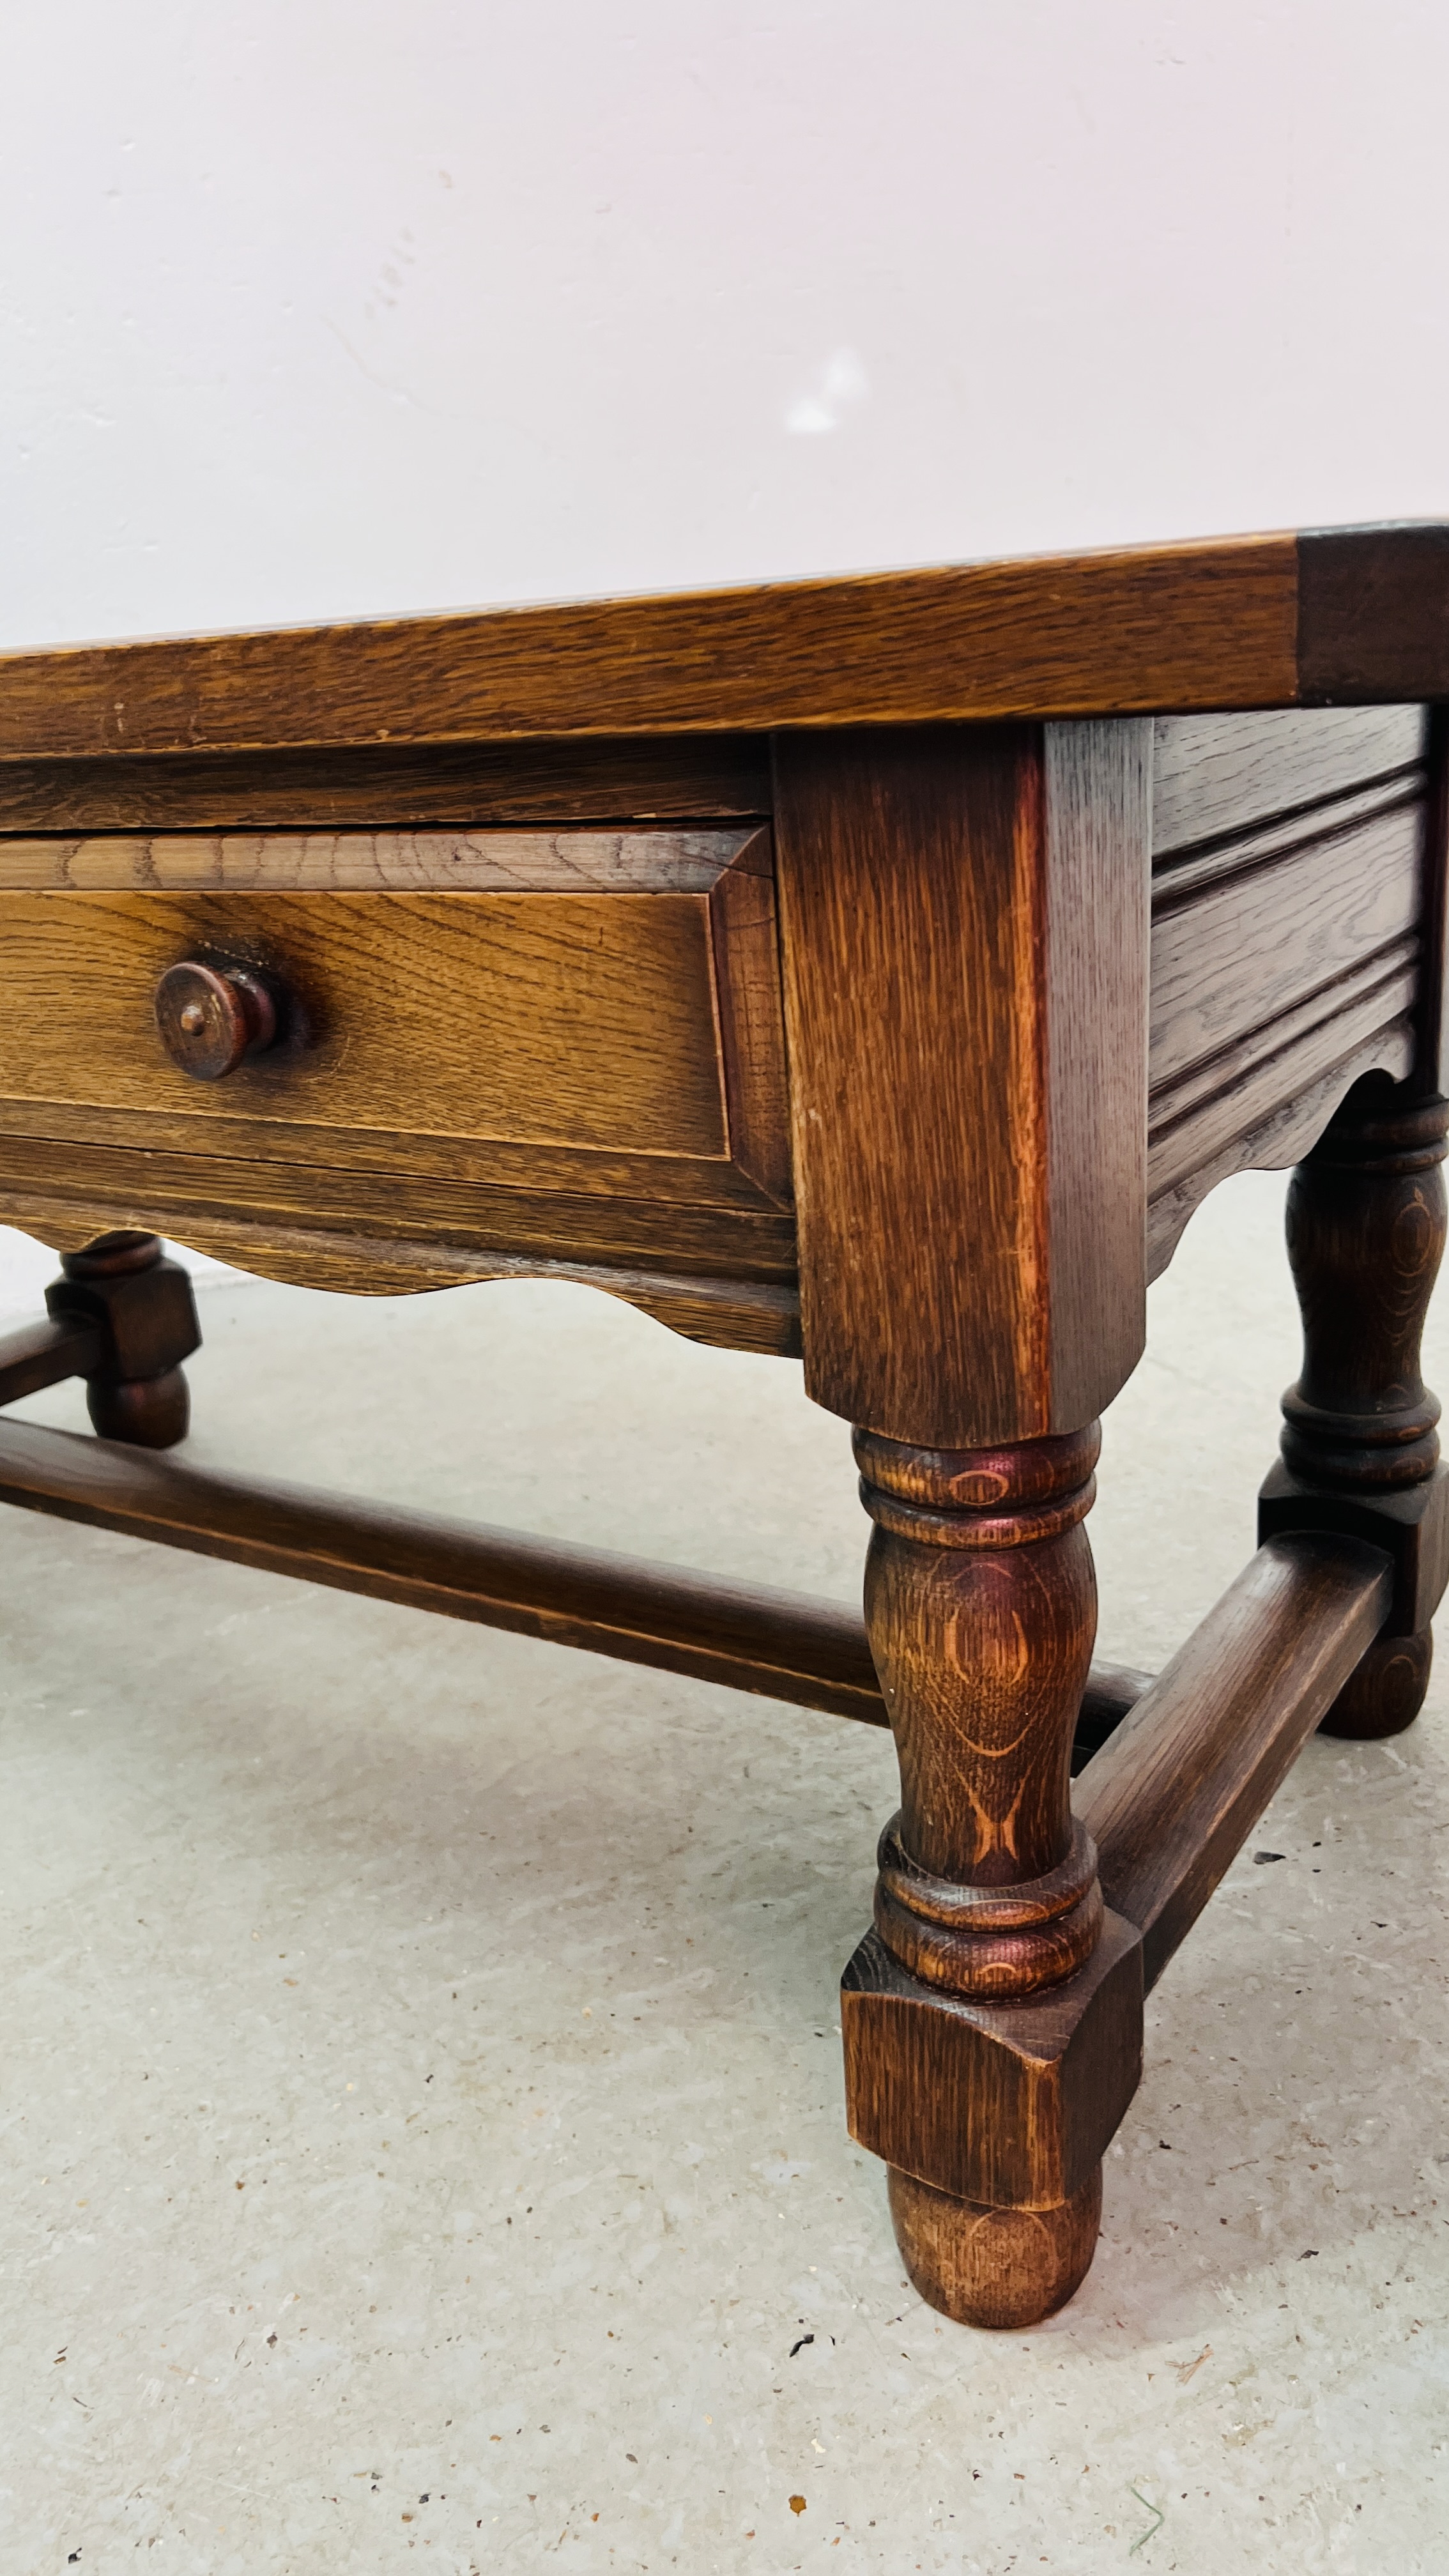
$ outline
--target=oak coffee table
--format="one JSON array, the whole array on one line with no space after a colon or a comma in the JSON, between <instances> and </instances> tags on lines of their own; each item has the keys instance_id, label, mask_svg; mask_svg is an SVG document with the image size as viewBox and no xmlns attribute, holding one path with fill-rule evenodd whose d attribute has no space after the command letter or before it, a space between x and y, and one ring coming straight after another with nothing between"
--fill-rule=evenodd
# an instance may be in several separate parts
<instances>
[{"instance_id":1,"label":"oak coffee table","mask_svg":"<svg viewBox=\"0 0 1449 2576\"><path fill-rule=\"evenodd\" d=\"M1139 2081L1144 2001L1310 1733L1385 1736L1416 1716L1449 1559L1446 1480L1417 1349L1445 1235L1441 1074L1449 663L1449 524L1285 535L658 598L17 654L0 661L0 1214L61 1252L46 1318L0 1343L0 1403L81 1375L98 1440L0 1420L0 1497L15 1504L685 1673L894 1729L902 1803L881 1834L875 1920L844 1971L843 2024L851 2133L884 2160L901 2254L926 2300L979 2326L1036 2322L1082 2281L1099 2229L1102 2157ZM854 1425L869 1539L863 1621L829 1603L293 1488L206 1476L159 1456L184 1436L196 1310L161 1234L273 1278L373 1295L539 1272L593 1283L701 1342L803 1357L808 1393ZM1156 1680L1091 1664L1097 1605L1088 1539L1097 1421L1142 1353L1145 1292L1204 1193L1235 1170L1295 1164L1287 1221L1306 1344L1249 1565Z\"/></svg>"}]
</instances>

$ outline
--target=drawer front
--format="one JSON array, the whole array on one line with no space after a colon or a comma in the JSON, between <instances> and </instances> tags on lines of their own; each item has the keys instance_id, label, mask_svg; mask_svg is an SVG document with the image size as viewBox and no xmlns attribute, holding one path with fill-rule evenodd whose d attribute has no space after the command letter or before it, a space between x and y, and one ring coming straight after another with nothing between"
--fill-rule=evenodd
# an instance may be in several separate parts
<instances>
[{"instance_id":1,"label":"drawer front","mask_svg":"<svg viewBox=\"0 0 1449 2576\"><path fill-rule=\"evenodd\" d=\"M65 1245L120 1225L148 1227L272 1275L383 1293L525 1270L592 1278L700 1337L771 1350L796 1348L795 1243L772 853L768 830L734 824L713 828L0 836L0 1216ZM215 1080L198 1080L173 1059L156 1016L157 983L185 961L221 977L250 1037L256 991L277 999L276 1033Z\"/></svg>"},{"instance_id":2,"label":"drawer front","mask_svg":"<svg viewBox=\"0 0 1449 2576\"><path fill-rule=\"evenodd\" d=\"M726 1159L729 1127L714 1012L707 903L697 895L371 894L0 893L0 1094L8 1099L120 1109L192 1122L200 1149L208 1131L242 1117L330 1132L329 1162L346 1162L348 1133L469 1138ZM163 971L184 959L260 969L282 997L279 1040L219 1081L197 1081L171 1062L158 1031L152 999Z\"/></svg>"},{"instance_id":3,"label":"drawer front","mask_svg":"<svg viewBox=\"0 0 1449 2576\"><path fill-rule=\"evenodd\" d=\"M649 1158L665 1196L673 1163L700 1166L740 1167L778 1198L786 1174L783 1058L768 835L737 829L712 832L132 836L0 842L0 1123L43 1133L37 1112L55 1112L54 1135L105 1142L121 1112L141 1142L361 1167L448 1171L444 1140L456 1140L474 1177L497 1146L495 1178L553 1180L562 1150L605 1190L619 1158ZM197 1081L172 1060L158 1027L154 996L161 975L184 959L261 973L281 1001L277 1040L218 1081ZM680 1185L696 1199L709 1181L695 1170ZM539 1175L528 1174L530 1148L544 1151Z\"/></svg>"}]
</instances>

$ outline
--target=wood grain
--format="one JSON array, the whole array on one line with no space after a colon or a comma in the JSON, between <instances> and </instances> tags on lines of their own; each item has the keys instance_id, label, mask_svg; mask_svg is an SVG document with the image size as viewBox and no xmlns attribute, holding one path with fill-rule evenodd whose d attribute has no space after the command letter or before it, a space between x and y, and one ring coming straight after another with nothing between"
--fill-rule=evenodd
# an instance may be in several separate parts
<instances>
[{"instance_id":1,"label":"wood grain","mask_svg":"<svg viewBox=\"0 0 1449 2576\"><path fill-rule=\"evenodd\" d=\"M714 895L742 857L741 903L704 894L133 894L74 890L0 896L0 1202L11 1220L68 1245L117 1226L161 1230L268 1275L394 1293L528 1271L590 1279L698 1338L754 1349L799 1350L781 1010L773 942L768 836L735 832L708 838ZM287 1002L280 1044L211 1087L192 1084L166 1057L150 1007L159 971L178 955L199 952L266 972Z\"/></svg>"},{"instance_id":2,"label":"wood grain","mask_svg":"<svg viewBox=\"0 0 1449 2576\"><path fill-rule=\"evenodd\" d=\"M879 1724L879 1697L858 1614L842 1606L530 1535L379 1506L279 1482L245 1482L134 1454L113 1444L8 1421L0 1423L0 1500L202 1554L711 1681Z\"/></svg>"},{"instance_id":3,"label":"wood grain","mask_svg":"<svg viewBox=\"0 0 1449 2576\"><path fill-rule=\"evenodd\" d=\"M410 746L852 725L1249 709L1363 702L1425 702L1449 697L1449 525L1425 523L978 564L661 597L608 600L311 629L63 648L0 658L0 761L373 745L393 761Z\"/></svg>"},{"instance_id":4,"label":"wood grain","mask_svg":"<svg viewBox=\"0 0 1449 2576\"><path fill-rule=\"evenodd\" d=\"M1170 908L1190 900L1198 892L1249 874L1316 844L1325 848L1338 836L1391 815L1424 810L1429 780L1427 764L1416 764L1391 778L1359 785L1342 794L1288 815L1259 818L1243 830L1164 855L1153 855L1153 907Z\"/></svg>"},{"instance_id":5,"label":"wood grain","mask_svg":"<svg viewBox=\"0 0 1449 2576\"><path fill-rule=\"evenodd\" d=\"M0 1406L8 1405L74 1377L87 1375L105 1356L107 1338L99 1324L71 1317L58 1319L48 1316L0 1336ZM886 1722L882 1708L881 1723Z\"/></svg>"},{"instance_id":6,"label":"wood grain","mask_svg":"<svg viewBox=\"0 0 1449 2576\"><path fill-rule=\"evenodd\" d=\"M889 2172L890 2210L901 2257L914 2287L930 2306L960 2323L995 2330L1025 2328L1058 2311L1082 2284L1097 2246L1102 2206L1102 2168L1099 2161L1073 2198L1049 2210L1000 2209L943 2192L894 2167Z\"/></svg>"},{"instance_id":7,"label":"wood grain","mask_svg":"<svg viewBox=\"0 0 1449 2576\"><path fill-rule=\"evenodd\" d=\"M926 1451L857 1432L862 1501L874 1522L866 1565L865 1620L900 1758L901 1807L881 1836L874 1922L883 1941L914 1979L955 1994L995 2000L1031 1994L1075 1974L1094 1948L1103 1919L1093 1853L1074 1828L1068 1793L1069 1761L1095 1630L1097 1592L1085 1529L1099 1440L1095 1424L1083 1433L989 1452Z\"/></svg>"},{"instance_id":8,"label":"wood grain","mask_svg":"<svg viewBox=\"0 0 1449 2576\"><path fill-rule=\"evenodd\" d=\"M861 1616L847 1605L565 1542L366 1503L293 1485L229 1479L168 1462L166 1467L35 1425L0 1426L0 1499L149 1540L651 1666L885 1728L888 1722ZM71 1376L87 1374L105 1337L81 1320L34 1324L0 1340L0 1406ZM1117 1723L1149 1679L1111 1666L1092 1671L1084 1698L1088 1729Z\"/></svg>"},{"instance_id":9,"label":"wood grain","mask_svg":"<svg viewBox=\"0 0 1449 2576\"><path fill-rule=\"evenodd\" d=\"M775 837L783 938L807 1386L818 1402L868 1428L926 1446L969 1449L1076 1428L1120 1388L1142 1348L1147 836L1144 727L1101 727L1099 740L1050 745L1041 727L787 738L778 746Z\"/></svg>"},{"instance_id":10,"label":"wood grain","mask_svg":"<svg viewBox=\"0 0 1449 2576\"><path fill-rule=\"evenodd\" d=\"M1442 522L1307 532L1298 539L1299 579L1297 657L1301 698L1308 704L1396 700L1449 700L1449 522Z\"/></svg>"},{"instance_id":11,"label":"wood grain","mask_svg":"<svg viewBox=\"0 0 1449 2576\"><path fill-rule=\"evenodd\" d=\"M1417 797L1347 829L1309 838L1297 847L1179 894L1171 877L1160 881L1152 913L1149 1083L1155 1093L1251 1031L1264 1032L1269 1046L1278 1017L1400 942L1419 925L1422 907L1423 800Z\"/></svg>"},{"instance_id":12,"label":"wood grain","mask_svg":"<svg viewBox=\"0 0 1449 2576\"><path fill-rule=\"evenodd\" d=\"M322 1123L269 1121L264 1104L243 1115L229 1114L229 1094L217 1091L215 1115L200 1133L188 1115L148 1109L142 1126L135 1111L80 1104L0 1100L0 1138L53 1140L66 1146L108 1146L160 1154L193 1155L198 1146L229 1164L302 1165L397 1177L404 1183L454 1182L464 1191L519 1192L532 1199L585 1197L762 1211L770 1205L759 1184L732 1160L598 1149L503 1138L408 1134L402 1173L397 1130L356 1128L335 1131ZM423 1203L436 1212L441 1193L428 1186ZM776 1231L793 1246L793 1233L788 1226Z\"/></svg>"},{"instance_id":13,"label":"wood grain","mask_svg":"<svg viewBox=\"0 0 1449 2576\"><path fill-rule=\"evenodd\" d=\"M1141 2079L1143 1988L1141 1940L1134 1926L1109 1910L1092 1956L1075 1977L1024 2000L991 2004L958 1997L913 1979L872 1929L847 1965L840 1991L851 2136L893 2168L959 2199L997 2208L1056 2210L1087 2187ZM1042 2247L1033 2261L1029 2240L1024 2247L1023 2307L1047 2313L1053 2269Z\"/></svg>"},{"instance_id":14,"label":"wood grain","mask_svg":"<svg viewBox=\"0 0 1449 2576\"><path fill-rule=\"evenodd\" d=\"M1235 714L1160 718L1154 727L1152 836L1154 861L1322 802L1328 798L1417 767L1424 761L1428 710L1417 705L1328 710L1264 710Z\"/></svg>"},{"instance_id":15,"label":"wood grain","mask_svg":"<svg viewBox=\"0 0 1449 2576\"><path fill-rule=\"evenodd\" d=\"M450 1257L466 1275L488 1275L488 1262L467 1266L479 1252L574 1265L600 1263L774 1281L794 1292L794 1231L790 1216L757 1196L752 1207L466 1186L394 1172L360 1172L284 1162L265 1165L208 1154L171 1154L145 1145L95 1148L14 1135L0 1144L0 1200L12 1221L28 1226L37 1213L66 1227L51 1240L84 1241L73 1229L101 1213L91 1232L142 1226L141 1205L161 1212L161 1222L144 1228L196 1243L201 1225L230 1222L284 1235L304 1231L346 1253L344 1237L371 1238L374 1249L430 1246L446 1259L432 1284L442 1285Z\"/></svg>"},{"instance_id":16,"label":"wood grain","mask_svg":"<svg viewBox=\"0 0 1449 2576\"><path fill-rule=\"evenodd\" d=\"M0 759L379 743L476 742L514 738L933 722L1038 714L1068 716L1288 704L1296 697L1297 549L1291 535L821 580L654 598L609 600L315 629L70 648L0 658Z\"/></svg>"},{"instance_id":17,"label":"wood grain","mask_svg":"<svg viewBox=\"0 0 1449 2576\"><path fill-rule=\"evenodd\" d=\"M1048 725L1044 733L1046 819L1044 1020L1047 1156L1046 1252L1051 1274L1049 1363L1056 1427L1094 1420L1106 1379L1124 1383L1138 1356L1143 1281L1141 1228L1147 1188L1143 1108L1144 1052L1149 1040L1150 730L1144 723Z\"/></svg>"},{"instance_id":18,"label":"wood grain","mask_svg":"<svg viewBox=\"0 0 1449 2576\"><path fill-rule=\"evenodd\" d=\"M4 1499L309 1579L323 1580L584 1647L678 1669L882 1727L889 1724L863 1621L846 1607L551 1542L380 1510L296 1488L258 1487L181 1470L135 1483L89 1445L27 1427L18 1431ZM73 1375L88 1375L110 1341L99 1325L76 1316L29 1325L0 1341L0 1405ZM1082 1732L1094 1750L1149 1685L1149 1677L1114 1666L1093 1666L1082 1699ZM459 1600L459 1566L471 1569ZM257 1552L257 1531L265 1528L268 1544Z\"/></svg>"},{"instance_id":19,"label":"wood grain","mask_svg":"<svg viewBox=\"0 0 1449 2576\"><path fill-rule=\"evenodd\" d=\"M769 741L759 736L708 734L679 737L537 739L532 742L425 746L361 743L345 747L210 754L110 754L78 759L0 760L0 831L79 832L362 827L609 821L767 816L770 796Z\"/></svg>"},{"instance_id":20,"label":"wood grain","mask_svg":"<svg viewBox=\"0 0 1449 2576\"><path fill-rule=\"evenodd\" d=\"M732 1164L777 1205L789 1207L793 1200L789 1099L773 855L770 834L762 830L747 840L716 879L709 896L709 918Z\"/></svg>"},{"instance_id":21,"label":"wood grain","mask_svg":"<svg viewBox=\"0 0 1449 2576\"><path fill-rule=\"evenodd\" d=\"M1396 1081L1408 1078L1414 1067L1417 1045L1412 1006L1415 975L1412 969L1345 1001L1340 1018L1331 1009L1289 1045L1248 1069L1241 1082L1149 1138L1148 1278L1160 1277L1194 1211L1217 1184L1241 1170L1280 1170L1292 1165L1313 1145L1342 1099L1365 1074L1380 1070Z\"/></svg>"},{"instance_id":22,"label":"wood grain","mask_svg":"<svg viewBox=\"0 0 1449 2576\"><path fill-rule=\"evenodd\" d=\"M135 1222L138 1204L248 1221L266 1208L278 1233L324 1224L581 1260L793 1277L788 1111L769 833L736 828L708 834L469 834L460 843L465 864L499 893L136 893L108 891L116 875L209 876L232 860L240 878L432 866L425 837L281 839L83 844L29 844L59 853L70 883L46 893L0 893L0 1180L30 1197L43 1141L54 1191L110 1203L105 1222ZM183 954L264 975L283 1001L279 1042L215 1084L198 1087L170 1062L152 1008L160 976ZM764 1233L703 1214L709 1208L769 1219ZM594 891L634 880L653 892Z\"/></svg>"},{"instance_id":23,"label":"wood grain","mask_svg":"<svg viewBox=\"0 0 1449 2576\"><path fill-rule=\"evenodd\" d=\"M725 1159L728 1149L705 899L679 895L376 894L164 895L72 892L0 895L0 1096L30 1101L87 1102L190 1121L200 1144L212 1119L249 1110L275 1124L330 1128L343 1160L345 1129L502 1138ZM273 1049L238 1068L224 1087L194 1086L168 1060L155 1025L151 998L162 971L186 956L261 968L285 996L285 1025Z\"/></svg>"},{"instance_id":24,"label":"wood grain","mask_svg":"<svg viewBox=\"0 0 1449 2576\"><path fill-rule=\"evenodd\" d=\"M1206 1140L1208 1151L1293 1093L1286 1092L1324 1064L1340 1061L1367 1034L1411 1021L1419 985L1421 941L1413 931L1368 954L1358 963L1274 1013L1265 1024L1251 1022L1168 1077L1149 1094L1149 1169L1154 1185L1190 1172ZM1290 949L1290 972L1298 962Z\"/></svg>"},{"instance_id":25,"label":"wood grain","mask_svg":"<svg viewBox=\"0 0 1449 2576\"><path fill-rule=\"evenodd\" d=\"M0 835L0 890L223 892L419 891L605 894L614 893L708 894L753 836L749 826L719 830L396 831L58 836Z\"/></svg>"},{"instance_id":26,"label":"wood grain","mask_svg":"<svg viewBox=\"0 0 1449 2576\"><path fill-rule=\"evenodd\" d=\"M1154 1277L1163 1268L1190 1213L1216 1182L1239 1168L1281 1167L1309 1145L1344 1092L1370 1068L1402 1077L1426 1041L1426 932L1433 920L1433 871L1427 857L1433 804L1423 711L1391 708L1352 714L1186 721L1181 730L1202 754L1207 778L1195 807L1185 777L1169 782L1172 829L1194 836L1205 821L1216 828L1154 858L1148 1132L1149 1264ZM1159 791L1156 830L1165 829Z\"/></svg>"},{"instance_id":27,"label":"wood grain","mask_svg":"<svg viewBox=\"0 0 1449 2576\"><path fill-rule=\"evenodd\" d=\"M1449 704L1432 710L1427 747L1427 782L1424 839L1424 899L1422 921L1423 950L1417 1019L1417 1077L1426 1091L1443 1094L1449 1089L1449 930Z\"/></svg>"},{"instance_id":28,"label":"wood grain","mask_svg":"<svg viewBox=\"0 0 1449 2576\"><path fill-rule=\"evenodd\" d=\"M1141 1930L1146 1985L1155 1983L1389 1611L1393 1579L1388 1557L1356 1540L1299 1536L1273 1539L1260 1550L1079 1777L1073 1793L1078 1817L1095 1842L1106 1903Z\"/></svg>"}]
</instances>

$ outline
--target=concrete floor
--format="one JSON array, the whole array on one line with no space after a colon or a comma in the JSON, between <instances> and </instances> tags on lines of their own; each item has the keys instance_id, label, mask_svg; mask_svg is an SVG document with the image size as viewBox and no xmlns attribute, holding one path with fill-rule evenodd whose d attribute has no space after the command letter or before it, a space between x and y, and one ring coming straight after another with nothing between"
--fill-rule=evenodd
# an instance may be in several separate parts
<instances>
[{"instance_id":1,"label":"concrete floor","mask_svg":"<svg viewBox=\"0 0 1449 2576\"><path fill-rule=\"evenodd\" d=\"M835 1981L869 1913L874 1833L895 1799L889 1742L851 1725L14 1513L3 1593L6 2339L0 2351L0 2564L9 2576L150 2566L254 2576L394 2569L416 2550L436 2569L817 2570L1443 2570L1449 2428L1449 2070L1443 1925L1449 1798L1445 1689L1406 1738L1363 1749L1315 1741L1150 2004L1146 2079L1109 2160L1103 2244L1084 2291L1047 2327L1004 2339L947 2326L908 2292L890 2239L881 2171L844 2137ZM792 1365L698 1350L588 1291L525 1285L372 1305L220 1277L205 1281L191 1454L851 1595L864 1543L843 1428L805 1403ZM1153 1304L1151 1353L1110 1420L1095 1529L1107 1654L1158 1661L1238 1568L1296 1347L1274 1181L1232 1184L1198 1217ZM24 1410L79 1426L65 1390ZM17 1247L11 1296L49 1259Z\"/></svg>"}]
</instances>

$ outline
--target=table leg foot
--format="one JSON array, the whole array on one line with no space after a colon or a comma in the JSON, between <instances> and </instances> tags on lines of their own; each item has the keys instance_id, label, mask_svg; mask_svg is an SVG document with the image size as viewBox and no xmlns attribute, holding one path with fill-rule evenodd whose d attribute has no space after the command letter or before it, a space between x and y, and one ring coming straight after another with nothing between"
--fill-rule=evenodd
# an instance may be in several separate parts
<instances>
[{"instance_id":1,"label":"table leg foot","mask_svg":"<svg viewBox=\"0 0 1449 2576\"><path fill-rule=\"evenodd\" d=\"M1426 1695L1432 1660L1432 1631L1427 1627L1412 1635L1379 1638L1365 1655L1321 1722L1319 1733L1352 1740L1378 1740L1404 1731L1417 1717Z\"/></svg>"},{"instance_id":2,"label":"table leg foot","mask_svg":"<svg viewBox=\"0 0 1449 2576\"><path fill-rule=\"evenodd\" d=\"M1064 2305L1080 2286L1092 2262L1099 2233L1102 2202L1102 2167L1099 2161L1074 2196L1057 2207L1044 2210L995 2207L951 2195L892 2166L888 2173L889 2202L897 2241L911 2283L927 2303L956 2322L988 2329L1020 2329L1035 2325Z\"/></svg>"},{"instance_id":3,"label":"table leg foot","mask_svg":"<svg viewBox=\"0 0 1449 2576\"><path fill-rule=\"evenodd\" d=\"M101 1437L155 1449L171 1448L185 1438L189 1421L189 1392L180 1363L199 1347L201 1335L188 1274L164 1253L155 1235L123 1230L101 1238L78 1252L62 1255L62 1277L47 1290L47 1309L53 1316L83 1318L103 1326L108 1346L107 1358L87 1380L87 1406L94 1429Z\"/></svg>"},{"instance_id":4,"label":"table leg foot","mask_svg":"<svg viewBox=\"0 0 1449 2576\"><path fill-rule=\"evenodd\" d=\"M100 1437L155 1449L171 1448L185 1438L189 1425L189 1388L182 1368L174 1367L149 1378L111 1382L96 1378L87 1384L87 1409L94 1429Z\"/></svg>"}]
</instances>

